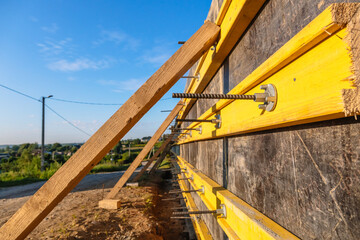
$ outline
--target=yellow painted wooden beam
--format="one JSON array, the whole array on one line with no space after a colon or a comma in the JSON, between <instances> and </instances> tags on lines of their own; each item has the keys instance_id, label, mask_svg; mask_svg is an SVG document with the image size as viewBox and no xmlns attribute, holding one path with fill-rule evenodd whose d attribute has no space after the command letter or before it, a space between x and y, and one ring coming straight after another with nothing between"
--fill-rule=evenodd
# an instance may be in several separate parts
<instances>
[{"instance_id":1,"label":"yellow painted wooden beam","mask_svg":"<svg viewBox=\"0 0 360 240\"><path fill-rule=\"evenodd\" d=\"M201 218L195 217L194 216L191 218L192 224L193 222L194 229L198 239L201 240L213 240L212 236L209 231L208 228L204 222ZM196 205L191 195L191 193L182 193L183 197L187 199L186 200L185 202L188 210L191 211L197 211L199 210ZM187 191L189 190L185 183L185 180L178 180L181 191ZM178 178L182 178L182 174L178 174Z\"/></svg>"},{"instance_id":2,"label":"yellow painted wooden beam","mask_svg":"<svg viewBox=\"0 0 360 240\"><path fill-rule=\"evenodd\" d=\"M334 5L332 5L295 36L272 56L229 92L229 94L253 94L260 91L260 84L272 84L276 86L278 94L278 101L275 110L271 112L265 112L257 108L258 103L238 100L220 100L211 108L206 111L199 119L213 119L215 114L220 114L222 122L221 128L217 129L211 123L192 123L189 128L202 126L202 133L193 132L191 137L187 135L177 143L182 143L265 130L276 128L344 117L344 102L344 89L352 92L354 88L354 60L348 44L343 40L348 35L349 30L346 24L351 19L347 19L342 22L334 14ZM360 4L348 4L350 12L356 11Z\"/></svg>"},{"instance_id":3,"label":"yellow painted wooden beam","mask_svg":"<svg viewBox=\"0 0 360 240\"><path fill-rule=\"evenodd\" d=\"M180 157L178 157L177 162L182 169L186 169L186 173L183 174L188 178L192 177L194 179L189 181L194 189L198 189L204 187L204 193L198 192L198 194L209 210L214 210L219 209L221 204L224 204L226 209L226 217L219 215L215 218L220 226L230 239L255 239L259 240L276 239L298 239L297 237L258 211L223 187L212 180L195 168L190 164Z\"/></svg>"},{"instance_id":4,"label":"yellow painted wooden beam","mask_svg":"<svg viewBox=\"0 0 360 240\"><path fill-rule=\"evenodd\" d=\"M201 93L216 73L227 56L233 48L238 40L247 28L250 23L264 4L265 0L225 0L223 3L217 18L216 23L221 28L220 37L215 48L211 49L203 55L195 71L194 75L200 74L200 79L193 79L186 92L197 93ZM184 118L192 106L196 101L188 99L185 102L185 109L179 113L179 118Z\"/></svg>"}]
</instances>

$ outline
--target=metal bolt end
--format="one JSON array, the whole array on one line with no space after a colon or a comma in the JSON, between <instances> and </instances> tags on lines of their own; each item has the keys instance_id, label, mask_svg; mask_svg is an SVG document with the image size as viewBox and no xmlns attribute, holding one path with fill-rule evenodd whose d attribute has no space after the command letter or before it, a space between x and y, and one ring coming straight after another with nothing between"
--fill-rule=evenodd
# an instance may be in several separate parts
<instances>
[{"instance_id":1,"label":"metal bolt end","mask_svg":"<svg viewBox=\"0 0 360 240\"><path fill-rule=\"evenodd\" d=\"M220 206L221 208L216 210L216 213L219 214L221 215L218 217L222 218L226 218L227 217L226 206L224 204L220 204Z\"/></svg>"}]
</instances>

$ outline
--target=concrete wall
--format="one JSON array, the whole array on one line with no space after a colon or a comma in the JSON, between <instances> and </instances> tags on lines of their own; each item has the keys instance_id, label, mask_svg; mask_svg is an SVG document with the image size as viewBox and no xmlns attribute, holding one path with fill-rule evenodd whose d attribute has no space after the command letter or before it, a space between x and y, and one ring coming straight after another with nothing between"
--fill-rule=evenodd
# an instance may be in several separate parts
<instances>
[{"instance_id":1,"label":"concrete wall","mask_svg":"<svg viewBox=\"0 0 360 240\"><path fill-rule=\"evenodd\" d=\"M202 172L302 239L359 239L360 233L360 123L352 118L346 118L331 121L327 121L232 137L185 144L180 146L180 155ZM280 0L269 0L225 61L220 69L204 91L206 93L226 93L234 87L332 3L345 1L307 0L300 1ZM217 101L211 100L198 100L186 118L197 118ZM211 215L203 217L215 239L227 239ZM222 1L214 0L207 19L215 20ZM194 193L194 200L200 209L207 209Z\"/></svg>"}]
</instances>

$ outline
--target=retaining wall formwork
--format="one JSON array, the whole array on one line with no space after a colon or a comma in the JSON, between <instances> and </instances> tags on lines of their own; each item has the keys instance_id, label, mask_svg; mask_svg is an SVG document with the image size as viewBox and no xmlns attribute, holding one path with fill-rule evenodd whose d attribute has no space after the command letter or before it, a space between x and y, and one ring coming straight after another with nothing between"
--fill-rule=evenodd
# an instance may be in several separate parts
<instances>
[{"instance_id":1,"label":"retaining wall formwork","mask_svg":"<svg viewBox=\"0 0 360 240\"><path fill-rule=\"evenodd\" d=\"M360 123L353 117L319 122L242 135L188 143L180 145L180 156L209 177L297 236L302 239L357 239L360 235ZM289 40L332 3L345 1L311 0L296 1L286 0L268 0L224 62L203 93L227 93ZM185 118L197 118L213 105L218 100L199 99ZM211 215L202 216L214 239L227 239L225 234ZM208 20L215 21L223 0L213 0L208 16ZM192 195L199 209L207 209L196 193ZM184 122L183 126L190 125ZM190 72L195 70L195 65Z\"/></svg>"}]
</instances>

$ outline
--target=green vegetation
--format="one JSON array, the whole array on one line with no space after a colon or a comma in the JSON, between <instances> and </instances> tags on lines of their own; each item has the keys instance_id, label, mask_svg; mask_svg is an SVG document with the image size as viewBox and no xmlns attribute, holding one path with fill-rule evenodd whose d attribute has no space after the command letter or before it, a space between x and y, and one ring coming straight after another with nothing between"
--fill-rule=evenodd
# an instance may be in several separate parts
<instances>
[{"instance_id":1,"label":"green vegetation","mask_svg":"<svg viewBox=\"0 0 360 240\"><path fill-rule=\"evenodd\" d=\"M167 155L160 165L159 168L160 169L166 169L171 168L170 156L168 155Z\"/></svg>"},{"instance_id":2,"label":"green vegetation","mask_svg":"<svg viewBox=\"0 0 360 240\"><path fill-rule=\"evenodd\" d=\"M44 171L41 171L41 149L37 143L27 143L19 145L7 146L4 148L0 148L0 187L5 187L25 184L38 181L47 180L80 148L81 144L62 144L58 143L50 144L45 146L45 156ZM121 141L101 160L99 164L94 167L91 171L92 173L118 171L125 170L133 161L137 156L145 144L141 142L139 138L134 140L127 140ZM157 149L162 143L157 143ZM130 155L128 148L130 143ZM127 149L123 146L127 144Z\"/></svg>"}]
</instances>

